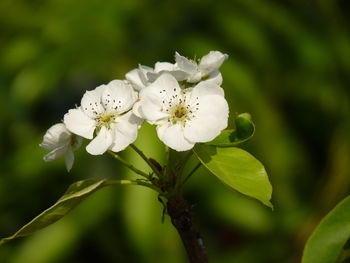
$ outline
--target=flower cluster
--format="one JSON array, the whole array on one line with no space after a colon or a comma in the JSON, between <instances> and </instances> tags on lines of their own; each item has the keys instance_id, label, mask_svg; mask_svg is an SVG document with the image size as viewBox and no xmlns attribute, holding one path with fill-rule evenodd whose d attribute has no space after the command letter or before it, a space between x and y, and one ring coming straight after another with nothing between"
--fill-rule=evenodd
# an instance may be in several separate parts
<instances>
[{"instance_id":1,"label":"flower cluster","mask_svg":"<svg viewBox=\"0 0 350 263\"><path fill-rule=\"evenodd\" d=\"M68 171L72 166L74 160L73 151L81 146L82 137L91 140L86 147L87 152L93 155L99 155L104 153L108 150L115 152L121 151L136 140L139 129L144 121L156 126L158 137L167 146L177 151L184 151L189 150L197 143L212 141L227 125L229 109L221 87L222 77L219 68L228 56L218 51L212 51L197 62L186 58L177 53L175 55L175 63L157 62L153 68L141 65L127 73L124 80L114 80L91 91L86 91L81 100L80 106L70 110L64 116L63 123L56 124L49 129L45 135L41 147L52 151L44 157L44 161L51 161L65 155L66 164Z\"/></svg>"}]
</instances>

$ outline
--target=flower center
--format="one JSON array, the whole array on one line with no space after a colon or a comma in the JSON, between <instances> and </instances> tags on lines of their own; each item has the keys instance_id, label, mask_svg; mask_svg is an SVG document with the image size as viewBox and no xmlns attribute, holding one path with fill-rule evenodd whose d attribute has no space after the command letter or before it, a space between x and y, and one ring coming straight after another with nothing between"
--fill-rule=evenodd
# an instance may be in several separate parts
<instances>
[{"instance_id":1,"label":"flower center","mask_svg":"<svg viewBox=\"0 0 350 263\"><path fill-rule=\"evenodd\" d=\"M188 119L189 116L188 115L189 111L187 107L185 105L181 104L177 104L171 109L170 110L170 116L169 121L173 122L171 123L173 124L177 124L175 123L182 122L184 125L187 118Z\"/></svg>"},{"instance_id":2,"label":"flower center","mask_svg":"<svg viewBox=\"0 0 350 263\"><path fill-rule=\"evenodd\" d=\"M117 114L107 113L102 113L97 119L98 123L98 127L106 126L109 130L111 124L116 122L116 120Z\"/></svg>"}]
</instances>

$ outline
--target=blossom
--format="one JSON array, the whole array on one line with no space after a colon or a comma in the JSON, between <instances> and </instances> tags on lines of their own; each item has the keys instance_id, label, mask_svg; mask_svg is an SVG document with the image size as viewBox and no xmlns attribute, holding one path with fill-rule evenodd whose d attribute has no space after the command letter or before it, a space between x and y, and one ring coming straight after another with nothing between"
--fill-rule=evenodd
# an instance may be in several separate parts
<instances>
[{"instance_id":1,"label":"blossom","mask_svg":"<svg viewBox=\"0 0 350 263\"><path fill-rule=\"evenodd\" d=\"M70 171L73 165L74 161L74 156L73 151L80 147L82 142L82 138L71 133L66 127L63 123L58 123L49 128L43 138L43 142L39 146L47 150L51 151L43 157L44 161L48 162L53 161L63 156L64 156L67 170Z\"/></svg>"},{"instance_id":2,"label":"blossom","mask_svg":"<svg viewBox=\"0 0 350 263\"><path fill-rule=\"evenodd\" d=\"M215 84L220 86L222 83L222 77L219 69L222 64L229 56L218 51L210 51L209 53L200 59L198 63L183 56L181 56L177 51L175 54L175 59L176 63L160 62L156 63L153 71L143 72L145 73L144 77L148 80L148 84L154 82L158 77L164 73L168 73L174 76L177 81L186 81L194 84L200 81L213 81Z\"/></svg>"},{"instance_id":3,"label":"blossom","mask_svg":"<svg viewBox=\"0 0 350 263\"><path fill-rule=\"evenodd\" d=\"M218 51L210 51L207 55L203 56L198 63L195 61L190 60L183 56L181 56L177 51L175 54L176 67L186 73L187 73L187 82L192 83L196 83L204 79L213 80L215 84L220 86L222 83L222 77L220 71L219 73L219 68L228 57L229 56Z\"/></svg>"},{"instance_id":4,"label":"blossom","mask_svg":"<svg viewBox=\"0 0 350 263\"><path fill-rule=\"evenodd\" d=\"M130 85L121 80L114 80L106 85L102 85L91 91L86 91L81 101L81 106L75 109L71 109L64 117L64 122L68 130L85 138L93 140L87 145L86 150L93 155L98 155L102 154L109 149L115 152L123 150L130 144L136 140L138 129L143 121L136 117L130 110L137 99L137 94ZM96 135L94 139L94 132Z\"/></svg>"},{"instance_id":5,"label":"blossom","mask_svg":"<svg viewBox=\"0 0 350 263\"><path fill-rule=\"evenodd\" d=\"M214 83L205 81L201 82L192 88L181 89L176 79L170 73L163 73L157 80L145 88L140 93L140 100L136 107L134 107L134 112L148 121L149 123L157 125L157 134L161 141L171 148L178 151L185 151L190 149L198 142L207 142L212 140L219 135L221 131L227 127L228 115L229 110L227 102L224 97L224 93L223 89Z\"/></svg>"}]
</instances>

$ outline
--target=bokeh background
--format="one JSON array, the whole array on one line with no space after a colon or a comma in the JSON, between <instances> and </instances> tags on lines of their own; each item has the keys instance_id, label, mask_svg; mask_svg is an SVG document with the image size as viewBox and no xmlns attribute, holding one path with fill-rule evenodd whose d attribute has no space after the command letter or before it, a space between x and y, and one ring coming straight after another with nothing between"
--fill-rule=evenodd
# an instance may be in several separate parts
<instances>
[{"instance_id":1,"label":"bokeh background","mask_svg":"<svg viewBox=\"0 0 350 263\"><path fill-rule=\"evenodd\" d=\"M202 169L190 179L185 189L185 195L194 205L196 224L204 238L211 262L264 263L299 262L305 240L323 216L350 192L350 102L349 98L350 60L350 30L349 1L343 0L278 1L240 0L180 0L176 1L134 0L105 1L93 0L0 0L0 237L8 236L39 213L54 203L71 183L85 178L125 178L134 176L106 155L97 157L89 156L83 148L76 154L76 161L71 173L66 173L63 160L45 164L41 158L46 152L38 146L46 130L53 124L59 122L67 111L79 103L84 92L110 80L124 77L125 73L140 64L151 66L158 61L173 61L175 50L189 57L200 57L212 50L219 50L231 56L222 67L223 83L230 105L231 115L250 111L257 128L255 137L244 147L265 164L274 188L273 196L274 212L264 207L258 202L234 193ZM168 218L161 224L162 207L152 191L136 186L117 186L98 191L64 219L35 235L8 243L0 248L0 263L85 263L138 262L171 263L186 262L186 257L180 241ZM144 125L136 142L150 156L162 160L163 146L156 137L153 126ZM126 150L122 155L140 168L145 166L132 151Z\"/></svg>"}]
</instances>

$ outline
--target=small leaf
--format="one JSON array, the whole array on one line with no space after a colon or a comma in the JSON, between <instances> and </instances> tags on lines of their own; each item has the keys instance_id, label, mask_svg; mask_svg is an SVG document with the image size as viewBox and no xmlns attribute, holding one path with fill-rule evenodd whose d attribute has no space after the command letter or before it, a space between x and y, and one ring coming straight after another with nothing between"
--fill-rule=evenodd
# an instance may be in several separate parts
<instances>
[{"instance_id":1,"label":"small leaf","mask_svg":"<svg viewBox=\"0 0 350 263\"><path fill-rule=\"evenodd\" d=\"M270 183L266 172L263 165L254 157L247 152L241 149L233 147L226 147L224 148L211 146L203 144L197 144L194 148L195 153L203 165L222 182L231 188L243 194L256 199L260 201L264 204L272 208L272 204L270 202L272 191L272 187Z\"/></svg>"},{"instance_id":2,"label":"small leaf","mask_svg":"<svg viewBox=\"0 0 350 263\"><path fill-rule=\"evenodd\" d=\"M11 236L6 238L0 239L0 246L6 242L16 238L26 236L46 227L52 224L60 219L66 215L79 204L79 203L92 194L97 190L105 186L110 185L109 181L103 180L99 180L89 179L87 180L79 181L70 185L65 194L52 206L43 212Z\"/></svg>"},{"instance_id":3,"label":"small leaf","mask_svg":"<svg viewBox=\"0 0 350 263\"><path fill-rule=\"evenodd\" d=\"M326 263L335 262L341 253L342 249L347 241L350 237L350 195L342 201L330 212L325 216L321 222L317 227L309 238L305 246L303 254L302 263Z\"/></svg>"},{"instance_id":4,"label":"small leaf","mask_svg":"<svg viewBox=\"0 0 350 263\"><path fill-rule=\"evenodd\" d=\"M251 119L251 118L250 114L246 113L245 113L238 115L235 120L236 129L226 130L222 131L220 135L210 142L209 142L205 144L221 147L229 147L236 146L242 143L247 141L253 136L255 131L255 127Z\"/></svg>"}]
</instances>

